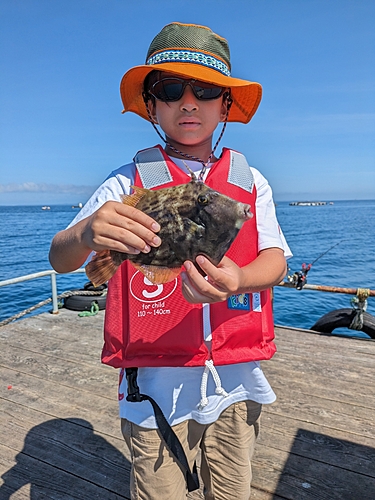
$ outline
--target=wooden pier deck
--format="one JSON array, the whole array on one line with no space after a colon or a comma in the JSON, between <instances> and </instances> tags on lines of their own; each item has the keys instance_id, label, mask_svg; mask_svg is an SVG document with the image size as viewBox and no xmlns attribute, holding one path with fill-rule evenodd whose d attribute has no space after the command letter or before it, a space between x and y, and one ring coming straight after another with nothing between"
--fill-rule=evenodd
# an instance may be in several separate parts
<instances>
[{"instance_id":1,"label":"wooden pier deck","mask_svg":"<svg viewBox=\"0 0 375 500\"><path fill-rule=\"evenodd\" d=\"M113 500L128 499L129 457L120 432L117 405L117 371L100 364L103 312L93 317L79 318L76 312L63 310L56 316L46 313L10 324L0 329L0 500L47 499ZM261 433L254 459L252 499L262 500L301 499L375 500L375 341L324 336L301 330L277 328L278 354L262 366L278 397L277 403L264 407ZM195 499L203 498L202 492L195 492L188 498Z\"/></svg>"}]
</instances>

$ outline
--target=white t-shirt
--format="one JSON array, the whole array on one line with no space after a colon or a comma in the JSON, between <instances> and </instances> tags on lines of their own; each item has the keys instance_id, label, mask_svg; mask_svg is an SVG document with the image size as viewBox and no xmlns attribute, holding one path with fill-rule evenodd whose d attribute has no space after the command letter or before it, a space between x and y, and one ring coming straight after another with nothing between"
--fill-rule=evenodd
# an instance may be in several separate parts
<instances>
[{"instance_id":1,"label":"white t-shirt","mask_svg":"<svg viewBox=\"0 0 375 500\"><path fill-rule=\"evenodd\" d=\"M209 372L206 393L206 405L201 409L201 386L204 367L180 367L138 368L138 383L141 393L151 396L157 402L170 425L175 425L187 419L193 419L202 424L213 423L227 407L236 402L249 399L262 404L272 403L277 398L264 375L259 362L249 362L215 367L225 395L215 393L217 385ZM259 251L271 247L283 248L286 259L292 255L278 224L271 189L266 179L254 168L250 166L257 192L256 208ZM135 177L135 166L132 162L113 171L76 216L69 227L88 216L109 200L121 201L121 195L129 193ZM128 419L138 425L149 428L157 428L151 404L147 401L136 403L127 402L125 397L119 401L120 417ZM173 158L174 162L186 173L184 162L198 175L203 166L198 162ZM127 384L125 376L119 385L119 393L127 395Z\"/></svg>"}]
</instances>

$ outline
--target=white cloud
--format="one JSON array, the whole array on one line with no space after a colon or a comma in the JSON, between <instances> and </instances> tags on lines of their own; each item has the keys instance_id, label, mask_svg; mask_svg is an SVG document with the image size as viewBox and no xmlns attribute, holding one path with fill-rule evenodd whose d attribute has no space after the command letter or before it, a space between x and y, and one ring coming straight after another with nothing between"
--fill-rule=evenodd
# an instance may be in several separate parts
<instances>
[{"instance_id":1,"label":"white cloud","mask_svg":"<svg viewBox=\"0 0 375 500\"><path fill-rule=\"evenodd\" d=\"M18 192L39 193L54 193L65 194L88 195L92 193L96 188L93 186L87 186L81 185L81 186L70 184L49 184L43 183L25 182L23 183L18 183L0 184L0 193L14 193Z\"/></svg>"}]
</instances>

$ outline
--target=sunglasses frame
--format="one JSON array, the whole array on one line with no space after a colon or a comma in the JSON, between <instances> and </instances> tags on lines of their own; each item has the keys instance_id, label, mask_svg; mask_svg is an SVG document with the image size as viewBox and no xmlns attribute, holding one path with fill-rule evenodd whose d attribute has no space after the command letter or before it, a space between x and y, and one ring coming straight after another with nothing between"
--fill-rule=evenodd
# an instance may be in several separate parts
<instances>
[{"instance_id":1,"label":"sunglasses frame","mask_svg":"<svg viewBox=\"0 0 375 500\"><path fill-rule=\"evenodd\" d=\"M221 87L194 79L186 79L175 77L166 77L159 80L153 84L148 92L151 95L156 99L162 102L175 102L181 99L184 93L187 86L190 86L196 98L201 101L208 101L217 99L223 95L227 89L226 87ZM154 94L153 91L156 86L165 81L174 81L178 83L182 84L181 93L177 98L169 99L163 98ZM198 95L196 87L199 87L199 83L204 84L199 88L204 89L204 85L207 85L206 89L213 88L221 89L219 95L213 97L205 98Z\"/></svg>"}]
</instances>

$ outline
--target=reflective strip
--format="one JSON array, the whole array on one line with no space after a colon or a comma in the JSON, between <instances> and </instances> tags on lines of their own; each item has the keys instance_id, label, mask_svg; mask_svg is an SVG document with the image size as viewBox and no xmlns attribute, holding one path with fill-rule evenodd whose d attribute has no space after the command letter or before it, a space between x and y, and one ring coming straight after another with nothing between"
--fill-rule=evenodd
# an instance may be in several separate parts
<instances>
[{"instance_id":1,"label":"reflective strip","mask_svg":"<svg viewBox=\"0 0 375 500\"><path fill-rule=\"evenodd\" d=\"M151 148L137 153L134 159L135 164L144 188L149 189L163 185L173 181L173 179L166 162L161 152L158 148Z\"/></svg>"},{"instance_id":2,"label":"reflective strip","mask_svg":"<svg viewBox=\"0 0 375 500\"><path fill-rule=\"evenodd\" d=\"M227 181L232 184L241 188L251 193L253 189L254 185L254 178L246 159L243 155L239 153L234 151L230 151L230 163L228 177Z\"/></svg>"},{"instance_id":3,"label":"reflective strip","mask_svg":"<svg viewBox=\"0 0 375 500\"><path fill-rule=\"evenodd\" d=\"M136 154L134 161L142 183L143 187L149 189L167 184L173 180L167 164L159 148L149 148ZM254 178L245 157L241 154L234 151L230 151L230 162L228 176L228 182L241 188L251 193L254 186Z\"/></svg>"}]
</instances>

